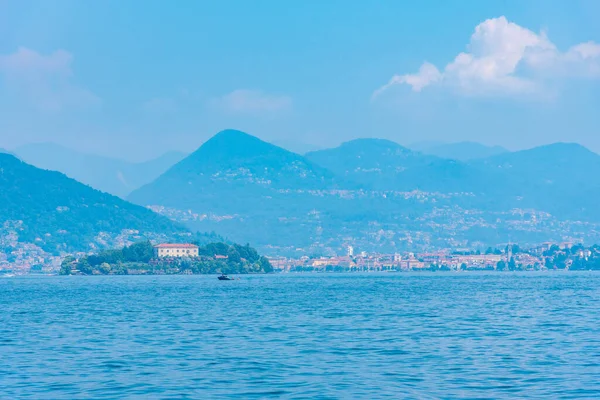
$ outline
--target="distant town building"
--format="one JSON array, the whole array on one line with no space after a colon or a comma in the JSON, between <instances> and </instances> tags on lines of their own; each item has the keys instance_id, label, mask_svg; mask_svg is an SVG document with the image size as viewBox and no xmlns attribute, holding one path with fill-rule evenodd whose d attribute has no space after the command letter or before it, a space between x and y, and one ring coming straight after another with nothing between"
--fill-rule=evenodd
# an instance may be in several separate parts
<instances>
[{"instance_id":1,"label":"distant town building","mask_svg":"<svg viewBox=\"0 0 600 400\"><path fill-rule=\"evenodd\" d=\"M198 246L191 244L167 243L162 243L154 246L154 255L159 258L166 257L198 257Z\"/></svg>"},{"instance_id":2,"label":"distant town building","mask_svg":"<svg viewBox=\"0 0 600 400\"><path fill-rule=\"evenodd\" d=\"M354 250L353 246L348 246L347 249L347 255L348 257L352 257L354 254Z\"/></svg>"}]
</instances>

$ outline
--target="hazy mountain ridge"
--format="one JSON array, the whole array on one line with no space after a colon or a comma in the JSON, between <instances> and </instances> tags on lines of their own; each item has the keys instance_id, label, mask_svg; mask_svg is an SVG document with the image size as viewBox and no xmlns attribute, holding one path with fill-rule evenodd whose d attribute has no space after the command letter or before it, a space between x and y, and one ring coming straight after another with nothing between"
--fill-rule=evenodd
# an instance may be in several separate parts
<instances>
[{"instance_id":1,"label":"hazy mountain ridge","mask_svg":"<svg viewBox=\"0 0 600 400\"><path fill-rule=\"evenodd\" d=\"M220 210L228 212L233 205L245 209L251 209L255 206L252 200L264 196L274 196L280 190L285 190L290 188L308 190L321 190L335 187L336 183L333 173L307 160L300 155L288 151L241 132L228 129L217 134L189 156L175 165L153 182L133 192L128 199L141 204L155 204L196 209L198 204L208 202Z\"/></svg>"},{"instance_id":2,"label":"hazy mountain ridge","mask_svg":"<svg viewBox=\"0 0 600 400\"><path fill-rule=\"evenodd\" d=\"M509 238L535 241L560 240L571 237L600 237L600 211L596 210L594 200L600 193L600 178L592 171L600 171L600 156L579 145L559 143L516 152L508 152L481 159L466 161L443 158L415 151L388 140L360 139L344 143L336 148L309 152L304 157L239 131L225 130L216 135L187 157L175 163L156 179L132 192L128 199L142 206L149 206L172 219L183 222L192 230L215 231L233 240L252 243L276 253L285 249L339 249L348 244L384 250L453 246L475 246L479 243L494 244ZM173 161L166 156L163 167Z\"/></svg>"},{"instance_id":3,"label":"hazy mountain ridge","mask_svg":"<svg viewBox=\"0 0 600 400\"><path fill-rule=\"evenodd\" d=\"M472 162L473 165L502 177L503 181L499 187L505 192L519 197L523 206L547 211L565 218L597 221L600 217L600 212L595 205L595 194L600 192L600 156L581 145L572 143L555 143L524 150L503 154Z\"/></svg>"},{"instance_id":4,"label":"hazy mountain ridge","mask_svg":"<svg viewBox=\"0 0 600 400\"><path fill-rule=\"evenodd\" d=\"M68 177L61 173L39 169L7 154L0 154L0 228L8 235L17 234L19 242L33 243L48 251L55 252L67 250L82 250L118 244L120 239L125 241L130 237L147 237L166 238L190 234L184 227L143 207L137 206L119 198L93 189Z\"/></svg>"},{"instance_id":5,"label":"hazy mountain ridge","mask_svg":"<svg viewBox=\"0 0 600 400\"><path fill-rule=\"evenodd\" d=\"M565 168L569 173L600 170L600 156L580 146L553 145L465 162L441 158L413 151L388 140L364 139L347 142L336 148L311 152L302 157L238 131L225 131L218 134L155 181L133 192L129 199L139 204L168 206L172 216L180 214L174 210L187 210L186 222L197 230L216 230L236 240L250 240L260 246L340 248L345 242L389 249L414 246L461 246L495 240L507 240L513 230L512 239L543 240L581 234L576 227L559 221L565 218L596 224L600 219L599 213L590 209L591 201L584 193L600 192L600 184L591 179L583 186L574 184L579 177L564 185L565 174L558 176ZM598 235L595 225L589 225L584 235ZM556 185L543 185L548 177L555 177ZM528 167L528 160L540 165L536 168Z\"/></svg>"},{"instance_id":6,"label":"hazy mountain ridge","mask_svg":"<svg viewBox=\"0 0 600 400\"><path fill-rule=\"evenodd\" d=\"M412 150L389 140L375 139L360 139L344 143L336 148L307 153L306 157L338 174L343 175L349 180L360 183L361 187L372 190L386 190L407 191L418 190L438 192L466 192L485 193L493 189L490 179L493 175L498 180L498 173L487 171L481 166L458 160L443 158Z\"/></svg>"},{"instance_id":7,"label":"hazy mountain ridge","mask_svg":"<svg viewBox=\"0 0 600 400\"><path fill-rule=\"evenodd\" d=\"M263 141L255 137L237 130L224 130L215 135L189 156L174 166L167 172L166 177L170 177L181 174L194 178L201 174L210 174L213 179L223 179L223 173L240 171L241 175L231 177L239 178L253 176L262 183L275 187L286 186L290 184L304 186L308 188L325 187L333 184L334 177L330 172L315 164L310 162L300 155Z\"/></svg>"},{"instance_id":8,"label":"hazy mountain ridge","mask_svg":"<svg viewBox=\"0 0 600 400\"><path fill-rule=\"evenodd\" d=\"M469 161L478 159L482 159L510 152L502 146L488 146L475 142L466 142L447 143L416 144L415 149L420 151L425 154L432 155L437 157L462 161Z\"/></svg>"},{"instance_id":9,"label":"hazy mountain ridge","mask_svg":"<svg viewBox=\"0 0 600 400\"><path fill-rule=\"evenodd\" d=\"M581 145L573 143L554 143L525 150L497 155L473 162L473 165L483 166L499 170L513 175L524 181L549 183L554 182L559 182L563 183L574 182L578 184L589 184L596 185L600 184L600 176L590 174L590 172L600 170L600 156Z\"/></svg>"},{"instance_id":10,"label":"hazy mountain ridge","mask_svg":"<svg viewBox=\"0 0 600 400\"><path fill-rule=\"evenodd\" d=\"M178 161L185 157L185 153L175 152L168 152L155 159L144 162L134 163L118 159L97 155L81 153L53 143L36 143L18 147L15 151L19 158L39 168L61 172L72 178L89 185L97 189L123 198L133 190L152 181Z\"/></svg>"},{"instance_id":11,"label":"hazy mountain ridge","mask_svg":"<svg viewBox=\"0 0 600 400\"><path fill-rule=\"evenodd\" d=\"M8 154L18 158L14 153L4 148L0 147L0 154Z\"/></svg>"},{"instance_id":12,"label":"hazy mountain ridge","mask_svg":"<svg viewBox=\"0 0 600 400\"><path fill-rule=\"evenodd\" d=\"M346 142L335 148L316 151L307 153L306 158L330 170L336 174L344 177L348 180L358 183L364 187L375 189L398 189L401 185L399 178L403 172L415 168L423 167L438 160L434 157L427 156L404 147L392 141L381 139L357 139L350 142Z\"/></svg>"}]
</instances>

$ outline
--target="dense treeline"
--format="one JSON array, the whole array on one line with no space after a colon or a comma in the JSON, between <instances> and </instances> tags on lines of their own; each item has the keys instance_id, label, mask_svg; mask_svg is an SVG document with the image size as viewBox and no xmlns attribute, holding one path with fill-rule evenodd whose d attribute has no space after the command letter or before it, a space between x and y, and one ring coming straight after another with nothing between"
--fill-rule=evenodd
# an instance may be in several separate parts
<instances>
[{"instance_id":1,"label":"dense treeline","mask_svg":"<svg viewBox=\"0 0 600 400\"><path fill-rule=\"evenodd\" d=\"M600 270L600 245L594 245L588 248L587 248L582 245L576 245L568 249L560 249L558 245L553 245L543 254L545 258L545 266L550 269L588 270Z\"/></svg>"},{"instance_id":2,"label":"dense treeline","mask_svg":"<svg viewBox=\"0 0 600 400\"><path fill-rule=\"evenodd\" d=\"M120 249L106 250L77 259L73 257L67 257L63 260L60 271L61 275L80 274L88 275L97 274L115 274L119 275L128 274L207 274L222 273L231 274L268 273L274 270L266 257L260 256L256 250L248 245L230 244L219 242L202 245L198 242L193 243L199 245L199 257L177 257L155 258L152 244L148 241L142 241Z\"/></svg>"},{"instance_id":3,"label":"dense treeline","mask_svg":"<svg viewBox=\"0 0 600 400\"><path fill-rule=\"evenodd\" d=\"M495 266L485 266L477 267L462 265L460 269L475 269L505 271L537 270L541 269L560 270L600 270L600 245L595 245L588 247L578 244L568 247L561 247L555 244L542 251L538 249L524 249L516 244L511 244L510 251L511 256L509 260L499 260ZM485 254L508 254L510 248L506 246L503 251L489 248ZM522 255L532 256L536 261L532 264L530 258L525 264L522 260ZM448 269L447 266L440 266L432 265L430 269L433 270ZM475 254L479 254L479 252L455 252L454 254L468 255Z\"/></svg>"}]
</instances>

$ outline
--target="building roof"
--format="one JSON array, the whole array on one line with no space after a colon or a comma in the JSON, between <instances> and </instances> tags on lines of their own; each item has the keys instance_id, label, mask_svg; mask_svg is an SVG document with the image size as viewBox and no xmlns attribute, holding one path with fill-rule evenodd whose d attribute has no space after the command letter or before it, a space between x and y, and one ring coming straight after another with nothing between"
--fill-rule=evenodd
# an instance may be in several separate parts
<instances>
[{"instance_id":1,"label":"building roof","mask_svg":"<svg viewBox=\"0 0 600 400\"><path fill-rule=\"evenodd\" d=\"M164 243L160 244L154 245L154 248L190 248L197 249L198 247L197 245L186 243L180 244L182 243Z\"/></svg>"}]
</instances>

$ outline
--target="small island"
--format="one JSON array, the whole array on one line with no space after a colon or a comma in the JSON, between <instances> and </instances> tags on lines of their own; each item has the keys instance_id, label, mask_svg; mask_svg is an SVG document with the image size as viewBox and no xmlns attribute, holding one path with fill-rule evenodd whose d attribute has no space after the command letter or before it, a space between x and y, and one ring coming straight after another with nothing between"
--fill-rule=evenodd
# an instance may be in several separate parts
<instances>
[{"instance_id":1,"label":"small island","mask_svg":"<svg viewBox=\"0 0 600 400\"><path fill-rule=\"evenodd\" d=\"M230 244L220 242L201 245L197 243L151 245L151 241L142 241L120 249L103 250L95 254L90 254L77 259L72 256L66 257L61 264L60 275L125 275L204 274L235 274L268 273L272 272L273 268L268 259L258 254L256 250L248 245Z\"/></svg>"}]
</instances>

